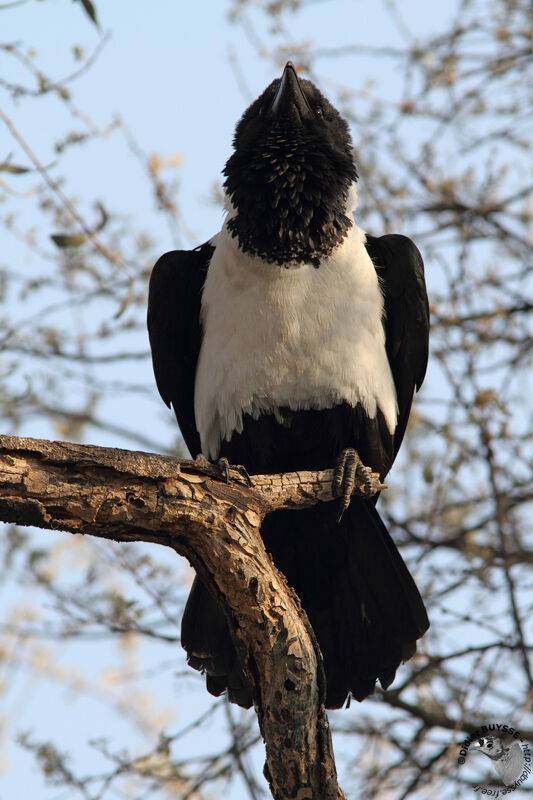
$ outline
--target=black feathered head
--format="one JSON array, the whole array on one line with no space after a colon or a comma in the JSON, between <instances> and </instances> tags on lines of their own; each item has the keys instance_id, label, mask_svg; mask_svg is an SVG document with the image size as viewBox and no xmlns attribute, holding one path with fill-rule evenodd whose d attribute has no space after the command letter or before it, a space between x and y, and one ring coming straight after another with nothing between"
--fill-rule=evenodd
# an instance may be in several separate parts
<instances>
[{"instance_id":1,"label":"black feathered head","mask_svg":"<svg viewBox=\"0 0 533 800\"><path fill-rule=\"evenodd\" d=\"M288 61L281 78L273 81L262 94L246 111L237 126L234 138L234 152L226 164L224 186L236 212L228 221L228 226L243 250L271 262L282 264L292 261L314 263L317 267L321 257L328 255L344 238L353 221L347 215L346 204L351 186L357 177L350 136L346 122L312 82L299 79L292 64Z\"/></svg>"}]
</instances>

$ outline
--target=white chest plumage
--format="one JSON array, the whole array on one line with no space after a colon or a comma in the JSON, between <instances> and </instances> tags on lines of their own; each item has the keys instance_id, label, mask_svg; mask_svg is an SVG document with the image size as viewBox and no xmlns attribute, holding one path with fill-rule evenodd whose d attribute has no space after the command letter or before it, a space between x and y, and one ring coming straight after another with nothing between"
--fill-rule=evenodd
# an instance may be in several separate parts
<instances>
[{"instance_id":1,"label":"white chest plumage","mask_svg":"<svg viewBox=\"0 0 533 800\"><path fill-rule=\"evenodd\" d=\"M306 263L285 269L275 264L267 264L242 252L224 225L222 231L211 241L215 246L203 292L201 313L203 336L195 383L195 415L204 455L213 459L218 456L221 441L242 430L243 414L275 413L277 408L288 407L294 410L327 408L344 401L355 407L359 402L368 416L374 418L379 406L391 433L395 430L397 414L396 393L386 353L382 321L383 301L375 270L364 246L364 232L354 224L340 246L316 268Z\"/></svg>"}]
</instances>

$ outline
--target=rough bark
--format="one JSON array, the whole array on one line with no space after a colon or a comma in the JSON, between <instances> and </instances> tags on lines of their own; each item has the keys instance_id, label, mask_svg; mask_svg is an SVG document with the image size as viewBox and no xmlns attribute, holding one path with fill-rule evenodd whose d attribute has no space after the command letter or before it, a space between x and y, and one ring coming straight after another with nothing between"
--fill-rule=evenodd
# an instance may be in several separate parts
<instances>
[{"instance_id":1,"label":"rough bark","mask_svg":"<svg viewBox=\"0 0 533 800\"><path fill-rule=\"evenodd\" d=\"M333 471L292 473L282 475L254 476L251 488L235 473L230 485L221 480L218 468L158 455L114 449L4 436L0 438L0 517L2 521L91 535L121 541L156 542L170 547L187 558L225 605L238 649L254 689L254 702L266 748L265 773L275 800L339 800L345 797L338 786L328 723L323 703L325 693L321 657L313 632L296 596L265 551L259 532L263 516L274 509L306 506L334 498ZM358 493L371 494L382 487L376 475L369 484L356 486Z\"/></svg>"}]
</instances>

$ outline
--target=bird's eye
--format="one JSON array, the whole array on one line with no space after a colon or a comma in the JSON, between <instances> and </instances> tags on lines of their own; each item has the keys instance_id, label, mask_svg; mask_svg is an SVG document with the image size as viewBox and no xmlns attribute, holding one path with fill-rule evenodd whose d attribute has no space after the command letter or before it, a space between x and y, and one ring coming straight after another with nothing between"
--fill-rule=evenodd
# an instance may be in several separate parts
<instances>
[{"instance_id":1,"label":"bird's eye","mask_svg":"<svg viewBox=\"0 0 533 800\"><path fill-rule=\"evenodd\" d=\"M486 745L488 749L492 748L493 744L491 741L487 741L487 745Z\"/></svg>"},{"instance_id":2,"label":"bird's eye","mask_svg":"<svg viewBox=\"0 0 533 800\"><path fill-rule=\"evenodd\" d=\"M315 110L316 115L320 117L323 117L324 113L323 107L321 106L317 106Z\"/></svg>"}]
</instances>

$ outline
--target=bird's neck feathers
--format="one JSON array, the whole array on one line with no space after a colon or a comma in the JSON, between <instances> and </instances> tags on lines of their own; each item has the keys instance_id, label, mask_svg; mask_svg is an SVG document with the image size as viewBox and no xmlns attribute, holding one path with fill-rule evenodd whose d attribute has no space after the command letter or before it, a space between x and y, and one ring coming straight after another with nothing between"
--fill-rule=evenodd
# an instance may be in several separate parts
<instances>
[{"instance_id":1,"label":"bird's neck feathers","mask_svg":"<svg viewBox=\"0 0 533 800\"><path fill-rule=\"evenodd\" d=\"M322 258L329 256L344 240L353 224L353 215L358 205L357 185L355 179L343 190L335 211L328 224L323 225L320 231L314 229L312 218L307 221L303 204L295 203L291 213L279 220L274 210L272 218L266 219L261 210L261 204L252 201L245 213L235 205L234 201L226 189L224 196L225 224L232 237L236 238L240 249L249 255L257 257L264 261L286 266L308 263L318 267ZM312 217L319 216L313 212Z\"/></svg>"},{"instance_id":2,"label":"bird's neck feathers","mask_svg":"<svg viewBox=\"0 0 533 800\"><path fill-rule=\"evenodd\" d=\"M344 212L347 216L351 218L351 215L354 214L358 207L358 199L357 182L354 180L349 187ZM224 194L223 206L225 214L225 218L226 222L236 216L238 212L226 190Z\"/></svg>"},{"instance_id":3,"label":"bird's neck feathers","mask_svg":"<svg viewBox=\"0 0 533 800\"><path fill-rule=\"evenodd\" d=\"M227 220L228 230L237 238L241 249L266 261L283 265L290 262L310 263L317 267L321 259L329 255L344 239L352 224L353 188L357 175L351 154L345 151L333 153L318 144L313 148L309 142L302 142L296 135L289 140L276 137L271 130L269 140L259 144L254 152L235 151L226 164L224 188L235 211Z\"/></svg>"}]
</instances>

